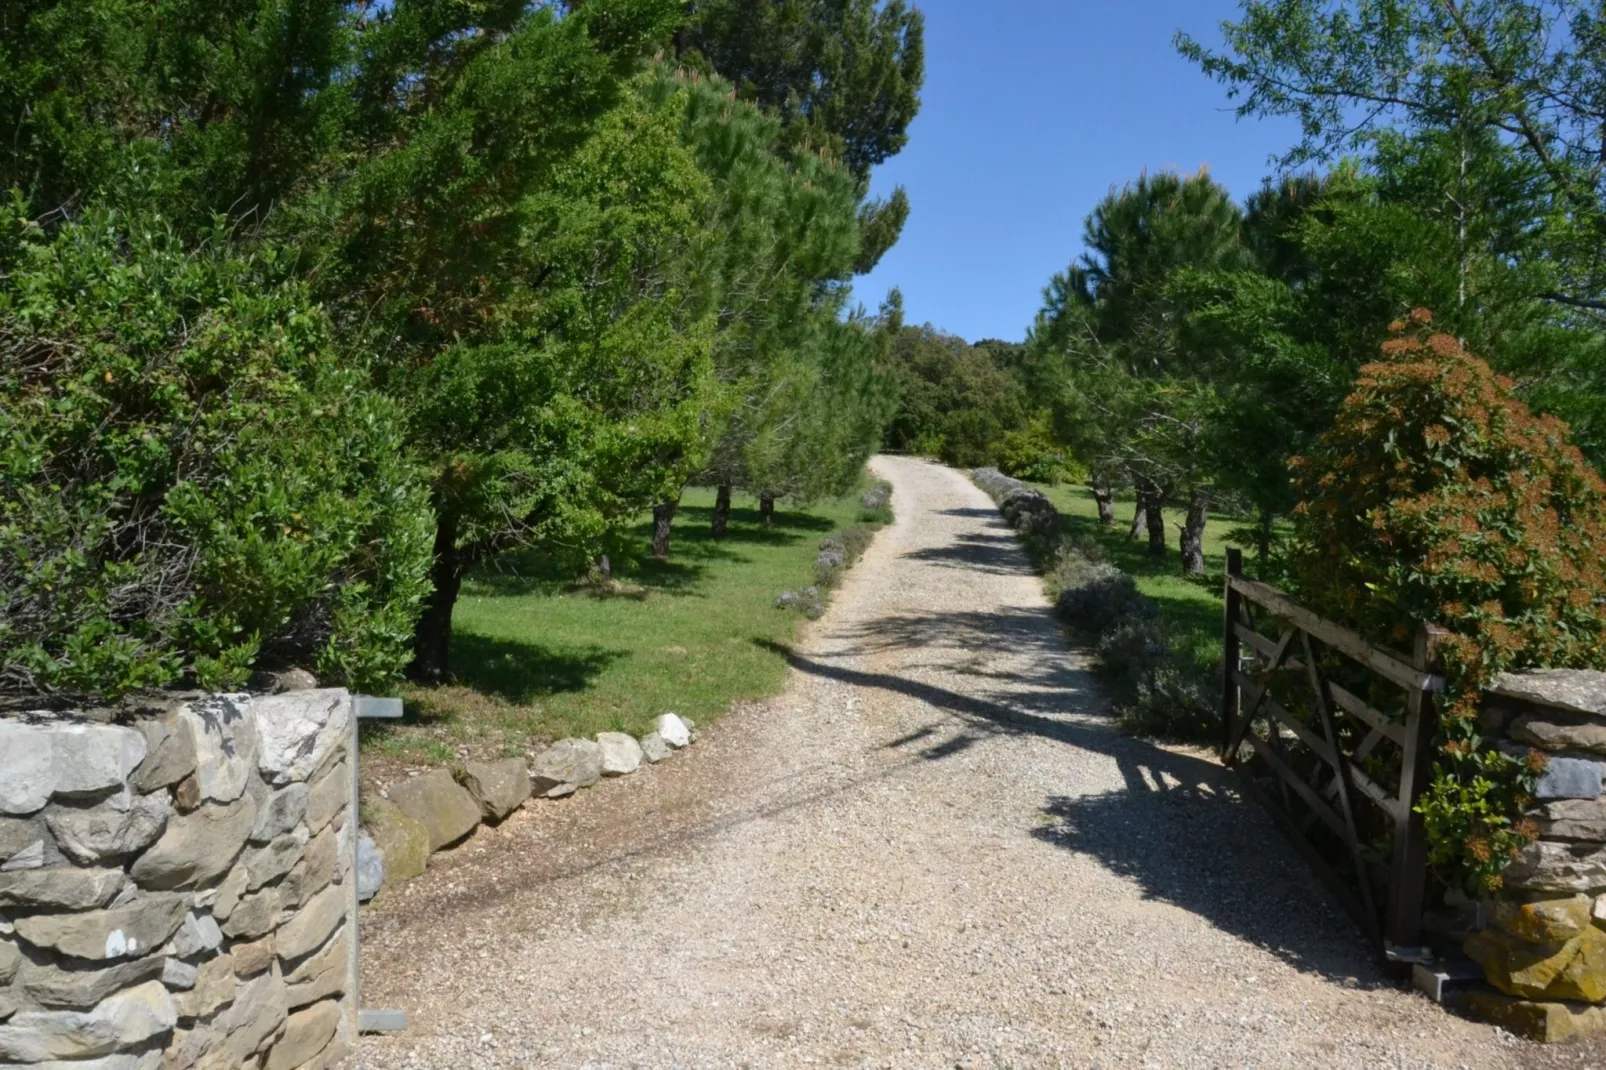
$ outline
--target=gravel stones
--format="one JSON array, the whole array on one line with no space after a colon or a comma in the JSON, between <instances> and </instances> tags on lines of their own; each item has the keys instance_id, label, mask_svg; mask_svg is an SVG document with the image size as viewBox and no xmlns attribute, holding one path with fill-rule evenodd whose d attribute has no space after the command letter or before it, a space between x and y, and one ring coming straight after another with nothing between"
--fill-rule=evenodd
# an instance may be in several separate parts
<instances>
[{"instance_id":1,"label":"gravel stones","mask_svg":"<svg viewBox=\"0 0 1606 1070\"><path fill-rule=\"evenodd\" d=\"M171 817L161 838L134 862L129 873L141 886L156 889L173 889L207 883L228 872L255 824L257 806L249 795L243 794L226 805L204 805L193 812Z\"/></svg>"},{"instance_id":2,"label":"gravel stones","mask_svg":"<svg viewBox=\"0 0 1606 1070\"><path fill-rule=\"evenodd\" d=\"M604 732L597 735L596 739L600 749L601 773L603 777L616 777L631 774L638 769L644 758L643 749L634 737L624 733Z\"/></svg>"},{"instance_id":3,"label":"gravel stones","mask_svg":"<svg viewBox=\"0 0 1606 1070\"><path fill-rule=\"evenodd\" d=\"M591 786L601 779L602 761L601 747L592 740L571 738L558 741L537 756L530 768L530 778L533 793L551 798L571 794L575 789Z\"/></svg>"},{"instance_id":4,"label":"gravel stones","mask_svg":"<svg viewBox=\"0 0 1606 1070\"><path fill-rule=\"evenodd\" d=\"M462 785L479 808L482 818L488 822L499 822L525 802L531 794L531 784L527 768L521 759L511 758L494 763L466 762L462 770Z\"/></svg>"},{"instance_id":5,"label":"gravel stones","mask_svg":"<svg viewBox=\"0 0 1606 1070\"><path fill-rule=\"evenodd\" d=\"M468 792L456 781L448 770L436 769L393 785L389 790L390 802L405 814L424 826L428 833L430 851L437 851L458 841L470 834L480 821L480 809Z\"/></svg>"}]
</instances>

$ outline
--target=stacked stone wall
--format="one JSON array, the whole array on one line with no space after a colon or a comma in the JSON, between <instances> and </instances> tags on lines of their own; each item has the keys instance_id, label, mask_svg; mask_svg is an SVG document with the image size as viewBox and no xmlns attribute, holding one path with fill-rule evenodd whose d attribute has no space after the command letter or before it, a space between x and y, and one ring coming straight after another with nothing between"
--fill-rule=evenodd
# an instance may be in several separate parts
<instances>
[{"instance_id":1,"label":"stacked stone wall","mask_svg":"<svg viewBox=\"0 0 1606 1070\"><path fill-rule=\"evenodd\" d=\"M351 869L355 834L352 698L342 689L309 689L274 695L213 694L112 723L54 712L0 716L0 1063L105 1070L140 1070L239 1067L267 1070L334 1066L350 1052L356 1036L356 898Z\"/></svg>"},{"instance_id":2,"label":"stacked stone wall","mask_svg":"<svg viewBox=\"0 0 1606 1070\"><path fill-rule=\"evenodd\" d=\"M1554 1040L1606 1030L1606 904L1606 687L1606 673L1559 669L1502 676L1484 698L1483 729L1501 750L1526 760L1537 750L1545 759L1532 810L1526 815L1539 835L1504 872L1499 895L1482 905L1482 926L1464 945L1495 991L1472 995L1476 1012L1535 1039Z\"/></svg>"}]
</instances>

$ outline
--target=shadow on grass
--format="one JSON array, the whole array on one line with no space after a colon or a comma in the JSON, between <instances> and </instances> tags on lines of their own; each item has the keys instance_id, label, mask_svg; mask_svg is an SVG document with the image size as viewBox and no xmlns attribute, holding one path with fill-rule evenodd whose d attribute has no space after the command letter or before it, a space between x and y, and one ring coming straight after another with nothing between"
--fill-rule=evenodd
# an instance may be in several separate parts
<instances>
[{"instance_id":1,"label":"shadow on grass","mask_svg":"<svg viewBox=\"0 0 1606 1070\"><path fill-rule=\"evenodd\" d=\"M601 672L629 652L594 645L581 651L558 652L535 642L488 637L469 632L458 631L453 634L451 654L456 683L517 705L527 705L537 699L557 694L585 690Z\"/></svg>"}]
</instances>

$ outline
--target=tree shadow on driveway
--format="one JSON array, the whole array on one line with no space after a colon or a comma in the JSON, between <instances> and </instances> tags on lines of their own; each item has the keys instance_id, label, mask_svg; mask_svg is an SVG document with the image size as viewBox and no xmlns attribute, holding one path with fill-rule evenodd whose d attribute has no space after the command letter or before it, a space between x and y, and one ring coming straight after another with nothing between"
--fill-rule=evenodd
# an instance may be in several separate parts
<instances>
[{"instance_id":1,"label":"tree shadow on driveway","mask_svg":"<svg viewBox=\"0 0 1606 1070\"><path fill-rule=\"evenodd\" d=\"M1078 792L1074 788L1046 798L1027 832L1042 842L1095 859L1109 871L1135 882L1144 898L1174 905L1272 954L1296 968L1342 984L1368 988L1394 986L1353 923L1257 805L1241 792L1236 775L1211 760L1120 734L1108 716L1092 672L1077 665L1046 610L1010 609L924 616L888 616L831 635L845 640L852 660L899 648L931 655L894 672L866 672L831 655L807 656L772 644L796 670L858 687L885 690L917 700L960 720L960 739L924 748L920 756L939 761L992 734L1030 734L1113 759L1123 783L1119 790ZM925 667L968 675L979 683L972 693L964 693L917 678ZM1026 656L1010 659L1019 671L971 669L963 661L1005 652ZM919 729L894 744L927 740L929 733Z\"/></svg>"}]
</instances>

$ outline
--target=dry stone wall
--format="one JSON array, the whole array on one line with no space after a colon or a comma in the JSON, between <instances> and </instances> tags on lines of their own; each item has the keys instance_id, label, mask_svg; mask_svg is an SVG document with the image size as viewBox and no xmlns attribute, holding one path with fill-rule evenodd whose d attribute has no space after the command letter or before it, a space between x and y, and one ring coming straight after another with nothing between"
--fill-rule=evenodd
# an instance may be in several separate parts
<instances>
[{"instance_id":1,"label":"dry stone wall","mask_svg":"<svg viewBox=\"0 0 1606 1070\"><path fill-rule=\"evenodd\" d=\"M1505 871L1500 897L1483 904L1483 926L1466 941L1465 950L1480 966L1493 991L1473 994L1472 1005L1481 1015L1539 1040L1557 1040L1606 1029L1606 812L1606 673L1560 669L1501 676L1485 698L1482 727L1501 749L1526 760L1536 750L1546 759L1529 818L1539 835Z\"/></svg>"},{"instance_id":2,"label":"dry stone wall","mask_svg":"<svg viewBox=\"0 0 1606 1070\"><path fill-rule=\"evenodd\" d=\"M350 1052L356 1033L355 936L353 702L343 689L308 689L273 695L200 695L167 711L112 724L51 713L0 718L0 1065L127 1070L241 1067L262 1070L334 1066Z\"/></svg>"}]
</instances>

